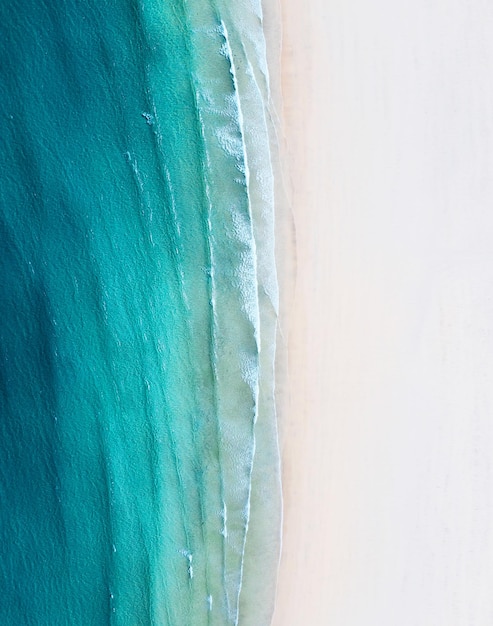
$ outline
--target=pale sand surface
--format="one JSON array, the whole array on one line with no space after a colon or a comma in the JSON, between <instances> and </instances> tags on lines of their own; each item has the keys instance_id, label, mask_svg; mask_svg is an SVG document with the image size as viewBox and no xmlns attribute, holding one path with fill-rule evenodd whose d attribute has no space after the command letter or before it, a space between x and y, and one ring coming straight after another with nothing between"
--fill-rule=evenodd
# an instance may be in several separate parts
<instances>
[{"instance_id":1,"label":"pale sand surface","mask_svg":"<svg viewBox=\"0 0 493 626\"><path fill-rule=\"evenodd\" d=\"M486 2L462 0L439 1L282 0L283 43L282 64L283 115L296 237L296 282L288 319L289 407L281 412L284 495L284 539L274 626L486 626L493 623L493 508L493 72L493 9Z\"/></svg>"}]
</instances>

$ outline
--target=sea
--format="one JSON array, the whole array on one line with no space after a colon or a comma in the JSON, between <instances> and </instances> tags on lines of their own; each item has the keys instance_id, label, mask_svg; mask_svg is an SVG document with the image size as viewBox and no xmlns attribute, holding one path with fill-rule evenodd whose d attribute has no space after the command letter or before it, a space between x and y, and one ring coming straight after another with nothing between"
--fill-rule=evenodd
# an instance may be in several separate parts
<instances>
[{"instance_id":1,"label":"sea","mask_svg":"<svg viewBox=\"0 0 493 626\"><path fill-rule=\"evenodd\" d=\"M265 626L271 622L280 541L281 497L275 394L275 363L279 302L275 260L273 148L275 132L261 3L251 0L0 0L0 623L4 626Z\"/></svg>"}]
</instances>

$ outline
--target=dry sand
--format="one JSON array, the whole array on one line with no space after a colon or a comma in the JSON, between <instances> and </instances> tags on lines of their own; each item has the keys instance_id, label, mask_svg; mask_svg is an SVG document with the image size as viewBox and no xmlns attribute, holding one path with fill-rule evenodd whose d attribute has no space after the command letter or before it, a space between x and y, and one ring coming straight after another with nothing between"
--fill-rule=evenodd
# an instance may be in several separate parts
<instances>
[{"instance_id":1,"label":"dry sand","mask_svg":"<svg viewBox=\"0 0 493 626\"><path fill-rule=\"evenodd\" d=\"M493 47L490 40L493 11L486 3L457 0L365 3L361 0L282 0L282 74L283 118L296 247L296 279L284 331L288 339L289 386L288 409L281 412L284 495L284 539L274 626L438 626L490 625L493 606L489 585L493 577L493 465L490 459L493 446L493 218L493 126L491 122Z\"/></svg>"}]
</instances>

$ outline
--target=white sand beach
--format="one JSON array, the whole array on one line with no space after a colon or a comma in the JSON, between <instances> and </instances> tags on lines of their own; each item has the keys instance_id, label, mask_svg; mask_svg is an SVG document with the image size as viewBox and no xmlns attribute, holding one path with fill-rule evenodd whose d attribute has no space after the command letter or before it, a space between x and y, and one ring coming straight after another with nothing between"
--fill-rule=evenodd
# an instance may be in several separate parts
<instances>
[{"instance_id":1,"label":"white sand beach","mask_svg":"<svg viewBox=\"0 0 493 626\"><path fill-rule=\"evenodd\" d=\"M281 411L284 498L284 536L274 626L486 626L492 624L493 536L493 160L493 6L479 1L329 0L281 0L283 124L296 245L294 295L288 297L288 409Z\"/></svg>"}]
</instances>

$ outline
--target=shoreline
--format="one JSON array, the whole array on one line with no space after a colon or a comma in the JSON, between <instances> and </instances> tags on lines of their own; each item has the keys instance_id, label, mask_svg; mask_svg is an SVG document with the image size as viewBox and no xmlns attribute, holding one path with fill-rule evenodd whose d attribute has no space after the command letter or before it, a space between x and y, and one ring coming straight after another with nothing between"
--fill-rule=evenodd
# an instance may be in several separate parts
<instances>
[{"instance_id":1,"label":"shoreline","mask_svg":"<svg viewBox=\"0 0 493 626\"><path fill-rule=\"evenodd\" d=\"M315 154L320 154L318 123L322 118L320 109L317 116L316 106L323 106L326 95L324 82L315 83L315 77L311 69L316 66L317 49L309 44L313 28L306 10L289 0L272 3L266 2L266 35L273 102L278 115L278 145L276 221L278 269L281 299L277 355L277 390L279 443L281 452L283 507L282 546L272 626L297 626L302 623L319 624L316 608L317 596L322 597L324 586L317 578L318 562L317 550L307 550L306 521L319 510L316 495L305 482L305 471L314 468L309 461L310 448L316 444L320 428L320 406L316 418L310 423L310 404L315 396L312 383L317 380L316 363L310 358L315 354L313 340L307 335L310 322L322 329L323 323L311 296L317 286L310 278L314 261L311 240L316 237L317 229L328 227L317 210L316 196L321 193L318 176L323 177L323 154L317 167ZM320 533L312 540L324 542Z\"/></svg>"}]
</instances>

